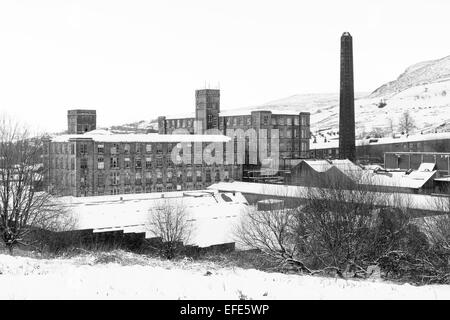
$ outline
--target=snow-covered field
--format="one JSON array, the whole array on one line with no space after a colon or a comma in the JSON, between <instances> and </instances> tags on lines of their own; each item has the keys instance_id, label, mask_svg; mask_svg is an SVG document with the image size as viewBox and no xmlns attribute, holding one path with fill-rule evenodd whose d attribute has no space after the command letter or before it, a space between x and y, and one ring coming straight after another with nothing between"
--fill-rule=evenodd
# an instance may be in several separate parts
<instances>
[{"instance_id":1,"label":"snow-covered field","mask_svg":"<svg viewBox=\"0 0 450 320\"><path fill-rule=\"evenodd\" d=\"M98 261L98 255L83 255L68 259L54 259L50 260L0 255L0 299L7 299L220 299L237 299L241 298L252 299L450 299L450 285L438 285L417 287L408 284L400 285L384 282L380 280L367 281L358 281L264 272L255 270L220 266L210 262L196 262L185 260L170 262L119 251L105 257L114 262L102 263Z\"/></svg>"}]
</instances>

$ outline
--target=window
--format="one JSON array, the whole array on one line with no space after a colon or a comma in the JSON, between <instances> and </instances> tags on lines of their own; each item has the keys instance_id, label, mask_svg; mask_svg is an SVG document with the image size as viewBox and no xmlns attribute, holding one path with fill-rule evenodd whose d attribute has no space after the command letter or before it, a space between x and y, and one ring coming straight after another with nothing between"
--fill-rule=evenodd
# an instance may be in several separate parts
<instances>
[{"instance_id":1,"label":"window","mask_svg":"<svg viewBox=\"0 0 450 320\"><path fill-rule=\"evenodd\" d=\"M83 169L87 169L88 165L87 164L87 159L80 159L80 168Z\"/></svg>"},{"instance_id":2,"label":"window","mask_svg":"<svg viewBox=\"0 0 450 320\"><path fill-rule=\"evenodd\" d=\"M301 144L301 152L303 152L308 151L307 144L305 141L302 141Z\"/></svg>"},{"instance_id":3,"label":"window","mask_svg":"<svg viewBox=\"0 0 450 320\"><path fill-rule=\"evenodd\" d=\"M307 138L307 134L305 133L307 133L306 129L302 128L301 131L301 137L299 138L306 139Z\"/></svg>"},{"instance_id":4,"label":"window","mask_svg":"<svg viewBox=\"0 0 450 320\"><path fill-rule=\"evenodd\" d=\"M186 178L187 182L192 182L192 171L187 171Z\"/></svg>"},{"instance_id":5,"label":"window","mask_svg":"<svg viewBox=\"0 0 450 320\"><path fill-rule=\"evenodd\" d=\"M151 184L152 182L152 173L150 172L146 172L145 175L145 180L146 184Z\"/></svg>"},{"instance_id":6,"label":"window","mask_svg":"<svg viewBox=\"0 0 450 320\"><path fill-rule=\"evenodd\" d=\"M196 181L201 181L202 179L202 174L201 170L197 170L196 173Z\"/></svg>"},{"instance_id":7,"label":"window","mask_svg":"<svg viewBox=\"0 0 450 320\"><path fill-rule=\"evenodd\" d=\"M142 167L142 161L140 157L136 157L135 160L135 168L137 169L141 169Z\"/></svg>"},{"instance_id":8,"label":"window","mask_svg":"<svg viewBox=\"0 0 450 320\"><path fill-rule=\"evenodd\" d=\"M292 138L292 130L288 129L287 131L286 129L286 138Z\"/></svg>"},{"instance_id":9,"label":"window","mask_svg":"<svg viewBox=\"0 0 450 320\"><path fill-rule=\"evenodd\" d=\"M125 185L129 185L131 181L130 173L129 172L125 172L124 177L124 183Z\"/></svg>"},{"instance_id":10,"label":"window","mask_svg":"<svg viewBox=\"0 0 450 320\"><path fill-rule=\"evenodd\" d=\"M85 143L81 144L80 145L80 154L87 154L87 144L83 144ZM60 145L59 145L60 147L62 146Z\"/></svg>"},{"instance_id":11,"label":"window","mask_svg":"<svg viewBox=\"0 0 450 320\"><path fill-rule=\"evenodd\" d=\"M102 156L98 156L97 162L98 168L99 169L104 169L104 157Z\"/></svg>"},{"instance_id":12,"label":"window","mask_svg":"<svg viewBox=\"0 0 450 320\"><path fill-rule=\"evenodd\" d=\"M208 168L205 173L205 178L206 182L211 182L211 172Z\"/></svg>"},{"instance_id":13,"label":"window","mask_svg":"<svg viewBox=\"0 0 450 320\"><path fill-rule=\"evenodd\" d=\"M142 184L142 176L141 172L136 172L135 175L135 184L138 185Z\"/></svg>"},{"instance_id":14,"label":"window","mask_svg":"<svg viewBox=\"0 0 450 320\"><path fill-rule=\"evenodd\" d=\"M104 152L104 146L103 144L99 144L97 147L97 150L98 154L103 154Z\"/></svg>"},{"instance_id":15,"label":"window","mask_svg":"<svg viewBox=\"0 0 450 320\"><path fill-rule=\"evenodd\" d=\"M124 147L124 152L125 154L129 154L130 152L130 145L129 144L125 144Z\"/></svg>"},{"instance_id":16,"label":"window","mask_svg":"<svg viewBox=\"0 0 450 320\"><path fill-rule=\"evenodd\" d=\"M251 117L249 116L247 117L246 118L246 123L247 125L251 125Z\"/></svg>"},{"instance_id":17,"label":"window","mask_svg":"<svg viewBox=\"0 0 450 320\"><path fill-rule=\"evenodd\" d=\"M215 175L215 181L220 181L220 171L218 170L216 170Z\"/></svg>"},{"instance_id":18,"label":"window","mask_svg":"<svg viewBox=\"0 0 450 320\"><path fill-rule=\"evenodd\" d=\"M117 154L118 152L118 146L117 144L113 144L110 149L110 153L113 154Z\"/></svg>"},{"instance_id":19,"label":"window","mask_svg":"<svg viewBox=\"0 0 450 320\"><path fill-rule=\"evenodd\" d=\"M142 144L138 143L136 145L136 153L141 153L141 145Z\"/></svg>"},{"instance_id":20,"label":"window","mask_svg":"<svg viewBox=\"0 0 450 320\"><path fill-rule=\"evenodd\" d=\"M146 153L151 153L152 151L152 145L150 144L146 144Z\"/></svg>"},{"instance_id":21,"label":"window","mask_svg":"<svg viewBox=\"0 0 450 320\"><path fill-rule=\"evenodd\" d=\"M263 115L263 125L268 125L269 123L269 116L267 115Z\"/></svg>"},{"instance_id":22,"label":"window","mask_svg":"<svg viewBox=\"0 0 450 320\"><path fill-rule=\"evenodd\" d=\"M125 169L129 169L131 164L130 158L124 158L124 167Z\"/></svg>"},{"instance_id":23,"label":"window","mask_svg":"<svg viewBox=\"0 0 450 320\"><path fill-rule=\"evenodd\" d=\"M277 123L276 118L272 117L271 121L272 125L276 125Z\"/></svg>"},{"instance_id":24,"label":"window","mask_svg":"<svg viewBox=\"0 0 450 320\"><path fill-rule=\"evenodd\" d=\"M151 157L146 157L145 163L146 169L151 169Z\"/></svg>"},{"instance_id":25,"label":"window","mask_svg":"<svg viewBox=\"0 0 450 320\"><path fill-rule=\"evenodd\" d=\"M159 169L156 173L157 183L162 183L162 173Z\"/></svg>"},{"instance_id":26,"label":"window","mask_svg":"<svg viewBox=\"0 0 450 320\"><path fill-rule=\"evenodd\" d=\"M117 168L119 167L118 162L118 158L116 157L111 157L110 166L110 168Z\"/></svg>"},{"instance_id":27,"label":"window","mask_svg":"<svg viewBox=\"0 0 450 320\"><path fill-rule=\"evenodd\" d=\"M284 118L283 117L279 117L278 120L278 124L280 125L284 125L285 123Z\"/></svg>"},{"instance_id":28,"label":"window","mask_svg":"<svg viewBox=\"0 0 450 320\"><path fill-rule=\"evenodd\" d=\"M114 185L118 185L120 182L120 177L119 172L113 172L111 176L111 184Z\"/></svg>"},{"instance_id":29,"label":"window","mask_svg":"<svg viewBox=\"0 0 450 320\"><path fill-rule=\"evenodd\" d=\"M72 158L70 160L70 166L71 170L75 170L75 160L76 159Z\"/></svg>"},{"instance_id":30,"label":"window","mask_svg":"<svg viewBox=\"0 0 450 320\"><path fill-rule=\"evenodd\" d=\"M177 183L180 184L183 182L183 176L181 171L179 171L181 170L177 171Z\"/></svg>"},{"instance_id":31,"label":"window","mask_svg":"<svg viewBox=\"0 0 450 320\"><path fill-rule=\"evenodd\" d=\"M163 162L162 158L156 158L156 165L157 167L161 167L163 166Z\"/></svg>"},{"instance_id":32,"label":"window","mask_svg":"<svg viewBox=\"0 0 450 320\"><path fill-rule=\"evenodd\" d=\"M75 154L75 146L76 145L72 144L70 146L70 152L72 155Z\"/></svg>"},{"instance_id":33,"label":"window","mask_svg":"<svg viewBox=\"0 0 450 320\"><path fill-rule=\"evenodd\" d=\"M105 178L103 174L101 172L99 175L98 173L97 180L98 186L104 186L105 184Z\"/></svg>"},{"instance_id":34,"label":"window","mask_svg":"<svg viewBox=\"0 0 450 320\"><path fill-rule=\"evenodd\" d=\"M301 116L301 124L302 126L306 126L307 124L307 120L306 116Z\"/></svg>"},{"instance_id":35,"label":"window","mask_svg":"<svg viewBox=\"0 0 450 320\"><path fill-rule=\"evenodd\" d=\"M294 125L298 126L299 124L299 117L295 117L294 120Z\"/></svg>"}]
</instances>

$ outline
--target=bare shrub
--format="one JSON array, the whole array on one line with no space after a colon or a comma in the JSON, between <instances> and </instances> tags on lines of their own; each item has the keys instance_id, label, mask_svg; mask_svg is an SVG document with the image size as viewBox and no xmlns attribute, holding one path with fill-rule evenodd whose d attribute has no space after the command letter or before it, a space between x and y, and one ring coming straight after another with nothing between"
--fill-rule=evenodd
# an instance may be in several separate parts
<instances>
[{"instance_id":1,"label":"bare shrub","mask_svg":"<svg viewBox=\"0 0 450 320\"><path fill-rule=\"evenodd\" d=\"M261 250L271 261L277 261L280 266L311 274L336 274L342 277L367 277L376 264L380 266L384 274L397 278L404 278L407 272L413 275L411 279L418 280L418 275L427 273L426 269L418 267L418 262L424 262L423 255L429 248L424 235L412 221L410 197L406 194L390 194L377 192L375 186L371 185L368 177L356 174L350 180L334 177L322 187L306 187L304 193L297 195L301 204L293 208L280 208L261 211L254 209L247 211L237 231L237 238L249 248ZM411 270L417 270L415 275Z\"/></svg>"},{"instance_id":2,"label":"bare shrub","mask_svg":"<svg viewBox=\"0 0 450 320\"><path fill-rule=\"evenodd\" d=\"M190 220L188 212L182 202L168 199L160 200L159 202L149 210L149 214L147 222L147 231L155 237L160 239L161 242L158 249L162 255L168 259L172 259L183 250L183 246L187 244L193 232L192 222ZM153 240L152 243L156 243Z\"/></svg>"},{"instance_id":3,"label":"bare shrub","mask_svg":"<svg viewBox=\"0 0 450 320\"><path fill-rule=\"evenodd\" d=\"M30 234L35 230L46 230L54 228L64 212L51 195L42 190L45 173L41 161L43 138L39 136L33 136L27 129L8 117L4 116L0 118L0 236L11 255L16 245L24 245L28 246L33 244Z\"/></svg>"},{"instance_id":4,"label":"bare shrub","mask_svg":"<svg viewBox=\"0 0 450 320\"><path fill-rule=\"evenodd\" d=\"M299 249L296 244L295 240L296 234L296 209L292 209L284 207L275 209L263 210L258 210L254 207L250 207L245 210L241 222L237 227L235 231L235 236L241 247L248 249L256 249L261 251L271 260L280 264L284 264L298 260L299 256ZM299 260L296 264L306 268Z\"/></svg>"}]
</instances>

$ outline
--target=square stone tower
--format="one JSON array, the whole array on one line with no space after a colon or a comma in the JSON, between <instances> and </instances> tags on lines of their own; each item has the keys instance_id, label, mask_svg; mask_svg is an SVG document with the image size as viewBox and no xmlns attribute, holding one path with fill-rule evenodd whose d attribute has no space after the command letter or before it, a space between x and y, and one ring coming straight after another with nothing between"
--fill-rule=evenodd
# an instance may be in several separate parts
<instances>
[{"instance_id":1,"label":"square stone tower","mask_svg":"<svg viewBox=\"0 0 450 320\"><path fill-rule=\"evenodd\" d=\"M212 129L218 129L220 108L220 90L216 89L204 89L195 91L196 104L196 108L195 117L198 125L202 126L196 128L196 133L201 134L205 132L205 130Z\"/></svg>"},{"instance_id":2,"label":"square stone tower","mask_svg":"<svg viewBox=\"0 0 450 320\"><path fill-rule=\"evenodd\" d=\"M96 110L85 110L77 109L75 110L69 110L67 115L68 119L68 134L82 134L96 129Z\"/></svg>"}]
</instances>

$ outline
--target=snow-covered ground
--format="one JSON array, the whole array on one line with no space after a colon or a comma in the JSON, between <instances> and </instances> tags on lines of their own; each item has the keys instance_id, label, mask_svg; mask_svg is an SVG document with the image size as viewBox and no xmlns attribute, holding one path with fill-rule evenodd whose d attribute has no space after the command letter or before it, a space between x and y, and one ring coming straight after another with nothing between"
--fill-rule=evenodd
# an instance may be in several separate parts
<instances>
[{"instance_id":1,"label":"snow-covered ground","mask_svg":"<svg viewBox=\"0 0 450 320\"><path fill-rule=\"evenodd\" d=\"M187 260L171 262L118 251L112 255L117 259L112 263L101 263L97 261L98 255L85 255L67 259L55 259L51 260L9 256L0 254L0 299L237 299L241 298L252 299L450 299L450 285L438 285L417 287L407 284L399 285L376 280L358 281L264 272L256 270L220 266L210 262L194 262Z\"/></svg>"}]
</instances>

